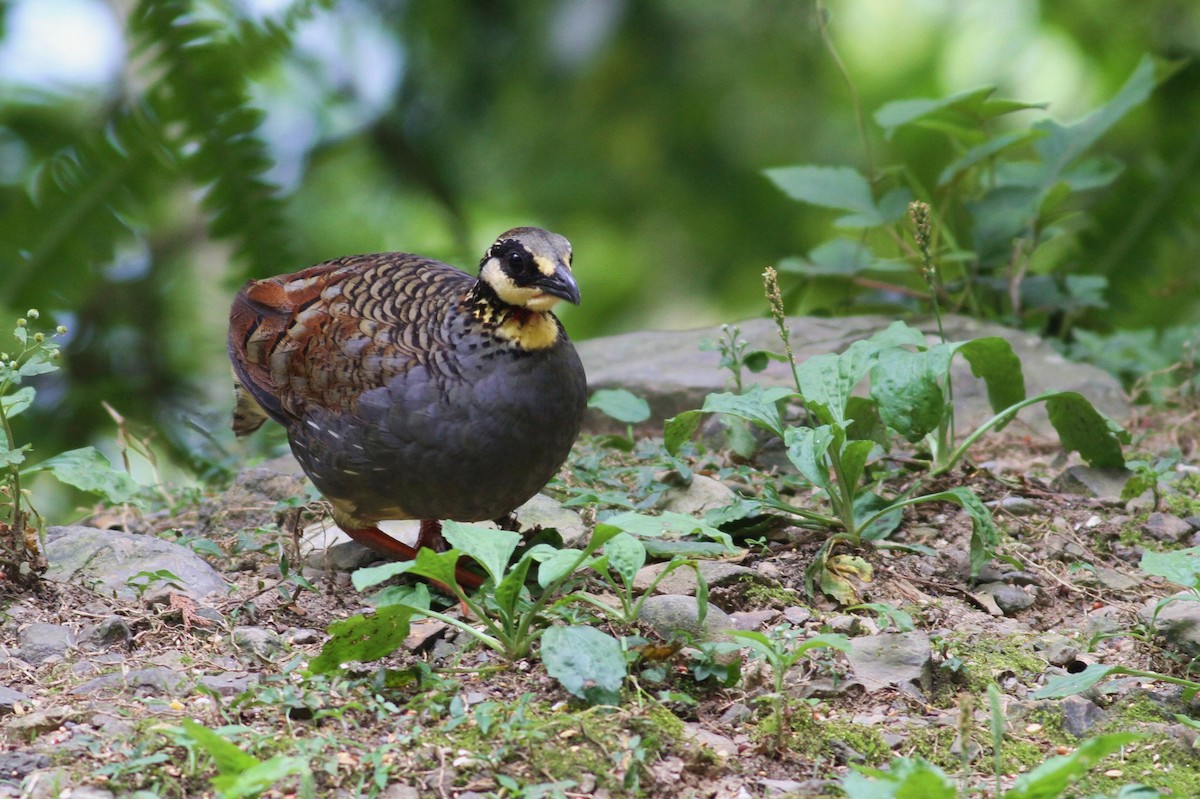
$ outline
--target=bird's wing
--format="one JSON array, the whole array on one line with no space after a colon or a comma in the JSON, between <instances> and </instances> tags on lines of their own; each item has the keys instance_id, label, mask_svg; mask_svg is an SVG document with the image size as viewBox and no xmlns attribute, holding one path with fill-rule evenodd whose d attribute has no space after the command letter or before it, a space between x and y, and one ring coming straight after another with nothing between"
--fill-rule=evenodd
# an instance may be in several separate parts
<instances>
[{"instance_id":1,"label":"bird's wing","mask_svg":"<svg viewBox=\"0 0 1200 799\"><path fill-rule=\"evenodd\" d=\"M448 351L443 322L445 315L470 290L475 278L446 264L407 254L387 253L333 260L296 273L247 283L235 298L230 315L229 352L241 389L268 415L286 426L302 418L306 408L314 406L351 412L361 393L384 385L391 378ZM245 434L263 423L240 398L234 429Z\"/></svg>"}]
</instances>

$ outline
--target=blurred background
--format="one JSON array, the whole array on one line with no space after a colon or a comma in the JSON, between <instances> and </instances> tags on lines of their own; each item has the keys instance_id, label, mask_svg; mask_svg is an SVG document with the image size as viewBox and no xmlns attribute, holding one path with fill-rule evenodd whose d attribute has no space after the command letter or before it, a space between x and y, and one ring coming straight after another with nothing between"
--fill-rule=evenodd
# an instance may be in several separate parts
<instances>
[{"instance_id":1,"label":"blurred background","mask_svg":"<svg viewBox=\"0 0 1200 799\"><path fill-rule=\"evenodd\" d=\"M1200 67L1200 3L1188 0L1053 0L765 0L739 4L718 0L508 0L0 0L0 332L31 307L67 329L62 372L39 377L36 408L14 419L16 440L35 442L35 457L89 443L111 447L115 427L100 403L106 400L171 463L203 477L225 474L246 456L227 431L231 400L224 342L228 302L240 283L353 252L416 251L472 270L495 235L514 225L543 225L572 239L584 303L561 314L574 339L638 329L715 325L763 314L762 268L811 251L829 238L837 213L787 198L762 171L795 163L850 167L938 203L923 191L961 151L932 125L887 135L871 115L886 103L994 85L999 96L1043 105L997 119L998 128L1026 129L1045 117L1071 123L1115 96L1147 53L1177 70L1106 130L1093 149L1112 172L1074 200L1069 248L1055 260L1053 279L1091 277L1089 300L1069 306L1070 326L1054 310L1038 315L983 309L983 314L1054 336L1065 352L1099 361L1129 380L1190 355L1200 317ZM790 312L832 314L881 309L899 316L926 310L911 294L875 291L799 268L784 276Z\"/></svg>"}]
</instances>

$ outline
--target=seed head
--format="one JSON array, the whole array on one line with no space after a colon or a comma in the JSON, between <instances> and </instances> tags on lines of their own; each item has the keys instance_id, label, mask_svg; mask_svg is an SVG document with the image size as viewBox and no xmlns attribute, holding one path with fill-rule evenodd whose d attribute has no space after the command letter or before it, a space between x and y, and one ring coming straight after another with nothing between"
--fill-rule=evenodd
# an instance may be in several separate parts
<instances>
[{"instance_id":1,"label":"seed head","mask_svg":"<svg viewBox=\"0 0 1200 799\"><path fill-rule=\"evenodd\" d=\"M40 313L37 308L32 308L27 311L26 316L31 319L39 319Z\"/></svg>"},{"instance_id":2,"label":"seed head","mask_svg":"<svg viewBox=\"0 0 1200 799\"><path fill-rule=\"evenodd\" d=\"M44 341L45 337L43 333L37 332L34 336L34 342L40 343Z\"/></svg>"},{"instance_id":3,"label":"seed head","mask_svg":"<svg viewBox=\"0 0 1200 799\"><path fill-rule=\"evenodd\" d=\"M55 331L57 335L65 335L67 332L67 328L62 325L58 325Z\"/></svg>"},{"instance_id":4,"label":"seed head","mask_svg":"<svg viewBox=\"0 0 1200 799\"><path fill-rule=\"evenodd\" d=\"M27 319L22 317L17 319L16 323L18 328L23 328L27 326Z\"/></svg>"}]
</instances>

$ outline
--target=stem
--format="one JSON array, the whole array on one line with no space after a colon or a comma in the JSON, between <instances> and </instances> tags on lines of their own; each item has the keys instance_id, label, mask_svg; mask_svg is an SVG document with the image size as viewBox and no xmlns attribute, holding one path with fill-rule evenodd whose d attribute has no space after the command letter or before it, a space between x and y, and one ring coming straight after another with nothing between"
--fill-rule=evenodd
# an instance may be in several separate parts
<instances>
[{"instance_id":1,"label":"stem","mask_svg":"<svg viewBox=\"0 0 1200 799\"><path fill-rule=\"evenodd\" d=\"M1011 420L1023 408L1046 400L1061 392L1055 391L1049 391L1010 406L994 416L975 430L943 461L936 464L929 474L931 478L948 472L958 460L963 457L967 449L971 446L985 433L993 427Z\"/></svg>"},{"instance_id":2,"label":"stem","mask_svg":"<svg viewBox=\"0 0 1200 799\"><path fill-rule=\"evenodd\" d=\"M420 609L416 614L441 621L455 628L472 636L501 655L507 656L506 648L502 642L496 638L483 632L458 618L432 610Z\"/></svg>"}]
</instances>

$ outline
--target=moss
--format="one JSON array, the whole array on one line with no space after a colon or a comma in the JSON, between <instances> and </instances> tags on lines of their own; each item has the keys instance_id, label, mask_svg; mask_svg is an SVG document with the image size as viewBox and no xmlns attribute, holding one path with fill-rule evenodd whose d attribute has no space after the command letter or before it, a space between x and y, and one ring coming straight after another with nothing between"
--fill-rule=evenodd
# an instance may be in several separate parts
<instances>
[{"instance_id":1,"label":"moss","mask_svg":"<svg viewBox=\"0 0 1200 799\"><path fill-rule=\"evenodd\" d=\"M800 755L809 760L818 761L825 760L837 762L843 762L849 749L863 756L866 765L878 766L886 764L894 754L877 728L833 720L824 721L814 718L810 707L804 703L793 703L788 734L784 745L789 752ZM768 713L750 732L751 738L761 743L773 746L776 739L776 714Z\"/></svg>"},{"instance_id":2,"label":"moss","mask_svg":"<svg viewBox=\"0 0 1200 799\"><path fill-rule=\"evenodd\" d=\"M1001 638L953 634L947 637L947 656L961 659L962 665L958 673L962 686L971 693L978 694L985 692L999 674L1010 672L1022 680L1032 679L1044 669L1046 662L1030 651L1030 642L1033 636L1026 634L1016 634Z\"/></svg>"},{"instance_id":3,"label":"moss","mask_svg":"<svg viewBox=\"0 0 1200 799\"><path fill-rule=\"evenodd\" d=\"M736 583L735 593L740 597L747 607L780 609L801 604L799 593L792 589L764 585L755 577L747 575L740 578Z\"/></svg>"},{"instance_id":4,"label":"moss","mask_svg":"<svg viewBox=\"0 0 1200 799\"><path fill-rule=\"evenodd\" d=\"M1167 796L1188 798L1200 796L1200 758L1194 750L1167 734L1154 734L1126 748L1120 753L1105 759L1075 784L1074 789L1081 796L1096 794L1109 795L1117 785L1139 783L1160 790ZM1122 773L1119 778L1105 776L1105 770L1117 769Z\"/></svg>"}]
</instances>

